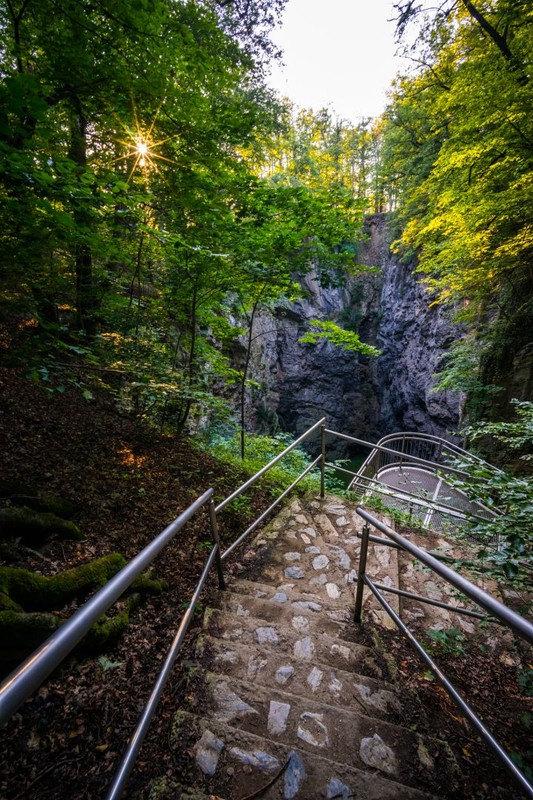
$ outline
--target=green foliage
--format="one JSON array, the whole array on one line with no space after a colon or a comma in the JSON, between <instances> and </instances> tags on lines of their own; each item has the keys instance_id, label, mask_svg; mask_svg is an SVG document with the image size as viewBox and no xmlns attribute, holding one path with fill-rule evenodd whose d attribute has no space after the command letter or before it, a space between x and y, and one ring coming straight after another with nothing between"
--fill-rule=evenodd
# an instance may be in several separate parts
<instances>
[{"instance_id":1,"label":"green foliage","mask_svg":"<svg viewBox=\"0 0 533 800\"><path fill-rule=\"evenodd\" d=\"M533 461L532 451L533 447L533 401L519 401L515 399L511 402L514 406L517 418L516 422L481 422L469 428L465 432L470 441L475 442L487 436L493 437L498 442L503 444L523 461Z\"/></svg>"},{"instance_id":2,"label":"green foliage","mask_svg":"<svg viewBox=\"0 0 533 800\"><path fill-rule=\"evenodd\" d=\"M533 85L529 73L533 32L527 3L498 0L487 4L445 1L437 9L424 0L418 3L397 3L399 35L412 18L420 20L416 45L406 52L413 65L410 72L397 80L383 122L381 155L384 180L394 198L398 238L394 249L408 261L416 257L421 278L437 302L445 303L473 335L457 348L439 378L441 387L473 393L469 411L478 417L491 408L491 383L506 385L505 376L487 368L487 362L502 349L502 325L512 335L500 360L505 365L523 344L530 342L531 298L531 255L533 251L533 150ZM476 352L474 331L481 347ZM468 373L468 362L472 359L473 371Z\"/></svg>"},{"instance_id":3,"label":"green foliage","mask_svg":"<svg viewBox=\"0 0 533 800\"><path fill-rule=\"evenodd\" d=\"M523 694L528 697L533 697L533 668L529 666L521 672L518 678L518 684Z\"/></svg>"},{"instance_id":4,"label":"green foliage","mask_svg":"<svg viewBox=\"0 0 533 800\"><path fill-rule=\"evenodd\" d=\"M351 262L362 211L353 191L329 171L331 141L324 139L317 148L317 171L298 179L266 164L288 113L263 82L266 60L275 53L269 35L285 0L263 0L257 3L175 3L165 0L134 4L122 0L77 6L67 3L60 14L52 0L0 6L0 22L4 36L0 64L0 198L3 210L0 226L2 250L0 316L20 331L12 335L11 361L19 361L51 391L63 391L68 384L78 387L90 401L93 382L115 391L121 409L180 430L193 418L220 412L224 384L240 378L220 351L238 334L227 318L237 290L239 313L295 296L294 274L307 272L313 259L324 278L340 281Z\"/></svg>"},{"instance_id":5,"label":"green foliage","mask_svg":"<svg viewBox=\"0 0 533 800\"><path fill-rule=\"evenodd\" d=\"M495 516L486 521L470 519L464 533L483 543L476 555L499 580L504 579L519 587L526 587L530 584L531 561L533 538L533 483L529 475L513 474L495 469L486 463L467 459L454 459L453 465L464 471L469 477L449 476L450 483L465 492L472 500L477 501L496 512ZM533 448L533 402L515 402L518 418L516 422L479 423L467 429L466 433L470 440L476 442L487 436L491 436L513 457L526 464L530 461Z\"/></svg>"},{"instance_id":6,"label":"green foliage","mask_svg":"<svg viewBox=\"0 0 533 800\"><path fill-rule=\"evenodd\" d=\"M245 470L251 475L256 473L291 444L294 440L290 434L280 433L274 436L245 434L245 460L240 459L240 432L236 432L232 435L214 435L206 445L207 449L217 458ZM299 475L310 465L313 459L300 447L296 447L267 472L263 479L263 483L273 495L278 495L294 482ZM305 476L297 487L297 491L318 491L320 487L320 471L318 467ZM325 481L327 490L334 492L339 490L340 484L333 469L326 468ZM240 510L246 510L247 506L245 498L237 498L234 502Z\"/></svg>"},{"instance_id":7,"label":"green foliage","mask_svg":"<svg viewBox=\"0 0 533 800\"><path fill-rule=\"evenodd\" d=\"M381 353L378 349L361 341L357 333L342 328L332 321L325 321L315 320L311 322L313 330L306 333L297 340L301 343L316 344L319 340L324 340L346 351L359 353L368 356L377 356Z\"/></svg>"},{"instance_id":8,"label":"green foliage","mask_svg":"<svg viewBox=\"0 0 533 800\"><path fill-rule=\"evenodd\" d=\"M107 657L103 655L97 658L97 662L103 672L113 669L115 669L122 666L122 662L118 661L113 661L107 658Z\"/></svg>"},{"instance_id":9,"label":"green foliage","mask_svg":"<svg viewBox=\"0 0 533 800\"><path fill-rule=\"evenodd\" d=\"M239 432L229 437L214 437L209 444L209 449L212 454L221 460L242 468L251 475L256 473L292 443L292 437L287 434L278 434L272 437L264 435L256 435L246 434L245 459L241 460L239 456L240 447ZM282 459L279 463L272 467L263 479L265 484L273 494L279 494L291 484L301 472L309 466L311 459L303 449L295 448ZM316 471L304 478L300 484L301 491L319 488L319 477Z\"/></svg>"},{"instance_id":10,"label":"green foliage","mask_svg":"<svg viewBox=\"0 0 533 800\"><path fill-rule=\"evenodd\" d=\"M466 654L466 648L467 638L463 632L456 628L441 630L428 630L427 637L432 644L433 651L437 654L441 654L452 657L462 656Z\"/></svg>"}]
</instances>

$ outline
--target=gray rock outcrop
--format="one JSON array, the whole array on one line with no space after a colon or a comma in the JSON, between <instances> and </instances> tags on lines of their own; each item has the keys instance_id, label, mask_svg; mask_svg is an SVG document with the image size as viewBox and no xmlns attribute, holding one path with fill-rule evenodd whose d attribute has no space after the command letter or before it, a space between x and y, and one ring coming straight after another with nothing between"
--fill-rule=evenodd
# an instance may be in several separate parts
<instances>
[{"instance_id":1,"label":"gray rock outcrop","mask_svg":"<svg viewBox=\"0 0 533 800\"><path fill-rule=\"evenodd\" d=\"M387 433L399 430L418 431L449 437L457 430L461 411L461 398L449 392L433 392L434 375L443 356L458 334L441 307L432 306L428 293L420 283L412 264L401 264L390 251L386 215L373 215L366 220L367 240L360 245L359 263L378 268L350 278L344 287L324 288L312 273L302 278L302 299L279 307L274 315L261 311L255 319L250 376L258 384L247 396L247 418L251 430L270 432L280 429L298 435L323 416L327 417L328 427L372 442ZM383 352L377 359L346 352L322 340L313 345L298 342L313 319L330 320L359 333L362 340L378 347ZM346 456L346 445L338 439L330 458Z\"/></svg>"}]
</instances>

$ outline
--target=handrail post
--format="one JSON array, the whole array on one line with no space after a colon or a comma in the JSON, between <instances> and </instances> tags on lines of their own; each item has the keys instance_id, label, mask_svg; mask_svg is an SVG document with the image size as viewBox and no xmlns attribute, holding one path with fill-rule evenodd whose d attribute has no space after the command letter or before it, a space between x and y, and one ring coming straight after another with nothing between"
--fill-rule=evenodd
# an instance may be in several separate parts
<instances>
[{"instance_id":1,"label":"handrail post","mask_svg":"<svg viewBox=\"0 0 533 800\"><path fill-rule=\"evenodd\" d=\"M323 500L325 496L325 476L326 454L326 424L325 419L321 426L321 467L320 490L320 496Z\"/></svg>"},{"instance_id":2,"label":"handrail post","mask_svg":"<svg viewBox=\"0 0 533 800\"><path fill-rule=\"evenodd\" d=\"M211 534L217 549L216 554L216 566L218 577L219 588L224 591L226 587L221 557L221 553L220 538L218 528L218 523L216 513L216 509L213 497L211 497L208 507L209 511Z\"/></svg>"},{"instance_id":3,"label":"handrail post","mask_svg":"<svg viewBox=\"0 0 533 800\"><path fill-rule=\"evenodd\" d=\"M364 584L364 579L366 572L366 567L368 547L370 534L370 526L365 522L362 532L357 586L356 595L354 619L356 623L361 624L362 620L362 607Z\"/></svg>"}]
</instances>

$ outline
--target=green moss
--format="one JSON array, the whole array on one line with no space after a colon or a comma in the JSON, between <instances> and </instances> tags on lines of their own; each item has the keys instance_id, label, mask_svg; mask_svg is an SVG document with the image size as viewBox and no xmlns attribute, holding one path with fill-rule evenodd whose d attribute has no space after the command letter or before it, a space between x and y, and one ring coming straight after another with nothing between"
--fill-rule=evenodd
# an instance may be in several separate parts
<instances>
[{"instance_id":1,"label":"green moss","mask_svg":"<svg viewBox=\"0 0 533 800\"><path fill-rule=\"evenodd\" d=\"M11 506L0 510L0 534L3 538L10 537L19 537L26 541L36 544L42 543L54 535L64 539L80 540L85 538L78 526L72 521L63 519L51 512L38 512L26 507L17 507Z\"/></svg>"},{"instance_id":2,"label":"green moss","mask_svg":"<svg viewBox=\"0 0 533 800\"><path fill-rule=\"evenodd\" d=\"M13 482L0 481L0 497L10 501L11 505L27 507L35 511L42 512L50 512L64 519L71 519L79 510L79 506L75 503L69 500L31 486L23 485Z\"/></svg>"},{"instance_id":3,"label":"green moss","mask_svg":"<svg viewBox=\"0 0 533 800\"><path fill-rule=\"evenodd\" d=\"M49 577L42 576L27 570L11 567L0 567L0 590L27 611L55 610L63 607L67 602L103 585L127 563L119 553L113 553L88 563Z\"/></svg>"},{"instance_id":4,"label":"green moss","mask_svg":"<svg viewBox=\"0 0 533 800\"><path fill-rule=\"evenodd\" d=\"M72 599L82 597L103 585L127 563L119 553L113 553L89 563L63 572L55 576L45 577L26 570L7 567L0 567L0 661L13 662L22 659L38 646L64 621L56 615L44 612L62 609ZM128 625L131 613L146 593L161 593L162 583L142 574L132 585L133 593L120 603L119 610L112 616L103 615L94 625L80 644L80 648L98 651L117 638Z\"/></svg>"},{"instance_id":5,"label":"green moss","mask_svg":"<svg viewBox=\"0 0 533 800\"><path fill-rule=\"evenodd\" d=\"M26 613L21 611L7 610L0 612L0 640L2 644L0 648L0 658L1 662L15 663L23 659L44 641L59 627L61 620L55 615L47 613Z\"/></svg>"}]
</instances>

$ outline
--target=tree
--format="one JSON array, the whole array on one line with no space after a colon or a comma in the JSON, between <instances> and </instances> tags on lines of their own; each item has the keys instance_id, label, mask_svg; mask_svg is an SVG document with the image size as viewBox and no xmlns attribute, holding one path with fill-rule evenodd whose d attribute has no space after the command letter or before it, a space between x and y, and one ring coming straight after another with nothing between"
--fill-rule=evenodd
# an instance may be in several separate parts
<instances>
[{"instance_id":1,"label":"tree","mask_svg":"<svg viewBox=\"0 0 533 800\"><path fill-rule=\"evenodd\" d=\"M526 66L533 46L526 3L497 0L489 3L445 2L433 16L425 4L398 3L400 31L412 17L427 9L415 53L416 71L398 80L390 107L385 116L383 137L384 171L398 198L397 223L402 233L395 247L406 259L416 254L422 276L438 302L448 304L469 327L474 329L488 360L505 340L516 353L529 339L533 277L531 269L533 219L531 209L533 151L532 92ZM486 380L492 377L482 368Z\"/></svg>"}]
</instances>

